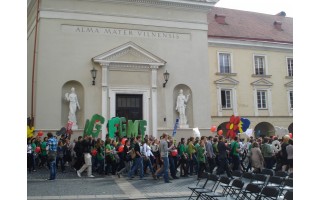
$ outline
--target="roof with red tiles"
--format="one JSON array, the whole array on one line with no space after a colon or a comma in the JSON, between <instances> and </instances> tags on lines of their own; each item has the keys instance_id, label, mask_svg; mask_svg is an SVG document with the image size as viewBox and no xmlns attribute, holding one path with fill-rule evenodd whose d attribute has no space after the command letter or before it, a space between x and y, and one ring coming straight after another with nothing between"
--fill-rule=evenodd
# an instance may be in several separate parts
<instances>
[{"instance_id":1,"label":"roof with red tiles","mask_svg":"<svg viewBox=\"0 0 320 200\"><path fill-rule=\"evenodd\" d=\"M208 15L208 38L225 38L234 39L253 40L274 42L289 43L293 43L293 19L289 17L282 16L277 14L273 15L259 13L253 12L222 8L214 7L213 8Z\"/></svg>"}]
</instances>

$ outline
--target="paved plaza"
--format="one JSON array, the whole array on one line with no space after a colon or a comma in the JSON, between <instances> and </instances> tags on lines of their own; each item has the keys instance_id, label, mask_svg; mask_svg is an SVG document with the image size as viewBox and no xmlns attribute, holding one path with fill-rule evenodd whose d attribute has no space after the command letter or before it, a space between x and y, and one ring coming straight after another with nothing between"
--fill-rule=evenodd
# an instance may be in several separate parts
<instances>
[{"instance_id":1,"label":"paved plaza","mask_svg":"<svg viewBox=\"0 0 320 200\"><path fill-rule=\"evenodd\" d=\"M86 172L82 173L82 177L80 179L76 174L76 172L70 169L65 173L58 172L56 180L52 181L45 180L49 177L49 170L45 169L40 169L36 172L28 173L27 177L27 199L89 199L87 200L93 199L97 200L108 199L122 200L129 199L145 199L162 200L166 199L175 200L186 200L192 192L187 187L195 184L197 176L193 176L188 178L183 178L171 180L171 183L164 183L163 179L158 180L154 180L151 175L146 175L144 180L139 180L139 176L136 176L132 181L124 177L119 178L115 175L107 176L94 174L95 178L86 178ZM226 198L221 198L219 199L229 200L234 199L229 196ZM222 190L219 186L216 192L221 192ZM277 199L282 200L283 196Z\"/></svg>"},{"instance_id":2,"label":"paved plaza","mask_svg":"<svg viewBox=\"0 0 320 200\"><path fill-rule=\"evenodd\" d=\"M171 180L172 183L164 183L163 179L158 180L154 180L151 175L145 177L145 180L140 180L137 175L132 181L124 177L119 178L115 175L109 176L103 176L95 174L95 178L86 178L86 172L82 173L81 179L77 176L75 171L70 170L65 173L57 172L57 179L53 181L46 180L49 176L49 170L44 168L39 170L36 172L28 173L27 184L28 199L180 199L187 199L191 192L188 188L189 185L193 185L196 179L196 176Z\"/></svg>"}]
</instances>

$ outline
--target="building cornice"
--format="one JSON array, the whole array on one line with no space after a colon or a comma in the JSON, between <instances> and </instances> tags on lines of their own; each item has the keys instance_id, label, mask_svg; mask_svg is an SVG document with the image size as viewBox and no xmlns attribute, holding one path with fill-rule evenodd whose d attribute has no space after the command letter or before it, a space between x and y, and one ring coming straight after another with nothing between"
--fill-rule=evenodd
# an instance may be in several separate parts
<instances>
[{"instance_id":1,"label":"building cornice","mask_svg":"<svg viewBox=\"0 0 320 200\"><path fill-rule=\"evenodd\" d=\"M247 40L235 39L231 39L225 38L227 39L219 38L208 38L208 44L209 46L224 45L229 45L243 47L248 47L265 48L283 50L293 50L293 44L287 43L275 42L265 41Z\"/></svg>"},{"instance_id":2,"label":"building cornice","mask_svg":"<svg viewBox=\"0 0 320 200\"><path fill-rule=\"evenodd\" d=\"M207 12L208 11L220 0L90 0L93 1L106 2L110 2L120 4L129 4L141 6L149 6L162 7L166 7L182 9L193 9L201 11L202 10Z\"/></svg>"}]
</instances>

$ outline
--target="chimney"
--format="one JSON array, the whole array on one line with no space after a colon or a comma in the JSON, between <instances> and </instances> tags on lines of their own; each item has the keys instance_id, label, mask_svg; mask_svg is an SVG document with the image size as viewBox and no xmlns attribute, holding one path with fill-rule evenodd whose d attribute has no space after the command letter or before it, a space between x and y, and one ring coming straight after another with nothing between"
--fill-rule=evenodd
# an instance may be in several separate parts
<instances>
[{"instance_id":1,"label":"chimney","mask_svg":"<svg viewBox=\"0 0 320 200\"><path fill-rule=\"evenodd\" d=\"M282 22L278 21L274 21L274 23L273 23L276 29L280 31L283 31L282 27L280 26L282 26Z\"/></svg>"},{"instance_id":2,"label":"chimney","mask_svg":"<svg viewBox=\"0 0 320 200\"><path fill-rule=\"evenodd\" d=\"M283 11L279 12L278 14L275 15L280 16L281 16L285 17L286 15L287 14Z\"/></svg>"},{"instance_id":3,"label":"chimney","mask_svg":"<svg viewBox=\"0 0 320 200\"><path fill-rule=\"evenodd\" d=\"M225 21L226 16L225 15L221 15L215 14L215 19L217 23L226 25L227 23Z\"/></svg>"}]
</instances>

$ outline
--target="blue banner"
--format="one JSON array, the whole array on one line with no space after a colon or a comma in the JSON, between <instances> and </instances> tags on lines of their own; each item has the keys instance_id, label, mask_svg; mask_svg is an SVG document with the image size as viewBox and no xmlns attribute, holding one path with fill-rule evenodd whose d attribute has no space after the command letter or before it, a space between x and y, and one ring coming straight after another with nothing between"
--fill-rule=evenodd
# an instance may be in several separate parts
<instances>
[{"instance_id":1,"label":"blue banner","mask_svg":"<svg viewBox=\"0 0 320 200\"><path fill-rule=\"evenodd\" d=\"M177 118L175 124L173 131L172 137L175 137L177 128L179 123L179 118Z\"/></svg>"}]
</instances>

